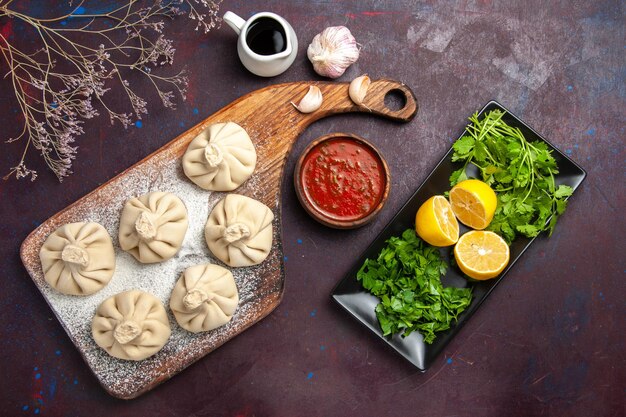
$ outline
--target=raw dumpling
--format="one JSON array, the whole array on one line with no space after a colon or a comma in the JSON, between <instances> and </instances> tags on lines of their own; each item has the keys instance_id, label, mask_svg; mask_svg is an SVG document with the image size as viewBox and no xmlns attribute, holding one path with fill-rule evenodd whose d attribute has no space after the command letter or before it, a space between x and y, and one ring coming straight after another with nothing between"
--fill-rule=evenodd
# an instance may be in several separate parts
<instances>
[{"instance_id":1,"label":"raw dumpling","mask_svg":"<svg viewBox=\"0 0 626 417\"><path fill-rule=\"evenodd\" d=\"M209 248L216 257L231 267L239 267L259 264L267 257L272 246L273 231L272 227L273 215L271 209L262 203L246 196L235 194L230 194L218 202L210 214L205 229L205 238Z\"/></svg>"},{"instance_id":2,"label":"raw dumpling","mask_svg":"<svg viewBox=\"0 0 626 417\"><path fill-rule=\"evenodd\" d=\"M98 307L92 323L92 334L95 342L109 354L117 358L136 361L144 359L158 352L165 344L169 338L171 331L166 311L161 301L151 294L137 290L132 290L119 293L103 301Z\"/></svg>"},{"instance_id":3,"label":"raw dumpling","mask_svg":"<svg viewBox=\"0 0 626 417\"><path fill-rule=\"evenodd\" d=\"M122 212L119 229L119 242L122 249L127 251L141 263L154 263L166 260L174 256L181 247L188 225L188 217L186 207L180 199L171 193L159 192L153 192L128 200Z\"/></svg>"},{"instance_id":4,"label":"raw dumpling","mask_svg":"<svg viewBox=\"0 0 626 417\"><path fill-rule=\"evenodd\" d=\"M40 249L40 258L45 280L54 288L62 293L72 295L88 295L96 292L108 284L115 270L115 255L111 238L105 228L97 223L85 223L81 222L65 224L50 234Z\"/></svg>"},{"instance_id":5,"label":"raw dumpling","mask_svg":"<svg viewBox=\"0 0 626 417\"><path fill-rule=\"evenodd\" d=\"M210 264L191 266L185 270L174 287L170 300L170 307L179 325L185 329L193 333L212 330L225 324L230 321L237 307L239 299L238 292L232 273L228 270L218 265Z\"/></svg>"},{"instance_id":6,"label":"raw dumpling","mask_svg":"<svg viewBox=\"0 0 626 417\"><path fill-rule=\"evenodd\" d=\"M212 124L191 141L183 157L183 169L188 178L203 189L217 191L231 191L237 188L251 176L255 168L257 156L254 146L249 136L243 128L234 122Z\"/></svg>"}]
</instances>

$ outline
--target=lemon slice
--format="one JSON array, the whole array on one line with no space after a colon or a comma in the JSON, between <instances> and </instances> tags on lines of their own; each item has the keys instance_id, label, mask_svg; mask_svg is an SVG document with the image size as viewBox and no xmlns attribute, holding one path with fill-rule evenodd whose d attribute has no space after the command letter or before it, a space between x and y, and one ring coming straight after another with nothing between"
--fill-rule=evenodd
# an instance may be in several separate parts
<instances>
[{"instance_id":1,"label":"lemon slice","mask_svg":"<svg viewBox=\"0 0 626 417\"><path fill-rule=\"evenodd\" d=\"M454 255L459 268L468 276L477 280L485 280L493 278L500 274L509 263L510 255L509 247L503 239L495 233L490 231L470 231L461 236L454 248Z\"/></svg>"},{"instance_id":2,"label":"lemon slice","mask_svg":"<svg viewBox=\"0 0 626 417\"><path fill-rule=\"evenodd\" d=\"M497 200L495 192L485 182L475 179L471 179L460 182L452 188L449 194L452 209L458 220L472 229L481 230L487 227L493 218L497 205Z\"/></svg>"},{"instance_id":3,"label":"lemon slice","mask_svg":"<svg viewBox=\"0 0 626 417\"><path fill-rule=\"evenodd\" d=\"M459 239L459 226L448 200L444 196L437 195L430 198L420 206L416 214L415 226L418 236L431 245L440 247L453 245Z\"/></svg>"}]
</instances>

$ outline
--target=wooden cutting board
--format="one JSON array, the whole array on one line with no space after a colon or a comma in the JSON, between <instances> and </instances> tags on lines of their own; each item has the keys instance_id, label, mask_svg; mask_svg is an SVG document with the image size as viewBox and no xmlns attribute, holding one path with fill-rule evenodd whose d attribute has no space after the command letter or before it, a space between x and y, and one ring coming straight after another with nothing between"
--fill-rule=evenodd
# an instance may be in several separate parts
<instances>
[{"instance_id":1,"label":"wooden cutting board","mask_svg":"<svg viewBox=\"0 0 626 417\"><path fill-rule=\"evenodd\" d=\"M32 279L101 384L111 395L126 399L134 398L161 383L265 317L281 302L284 289L284 272L280 214L280 191L286 157L298 136L314 121L337 113L364 112L402 122L413 120L418 108L415 96L403 83L382 79L372 82L362 106L355 105L349 98L347 83L321 82L296 82L267 87L248 94L228 105L125 171L45 221L26 238L21 247L21 258ZM180 328L167 307L173 334L162 350L154 356L139 362L119 360L110 356L96 345L91 336L91 320L99 303L116 293L134 288L153 293L168 307L170 293L181 272L189 265L209 262L218 263L209 252L202 233L210 209L227 194L201 190L185 177L181 167L181 159L190 141L212 123L235 121L249 133L257 152L257 165L253 176L234 192L260 200L275 212L274 241L270 256L260 265L247 268L231 268L240 292L240 303L232 322L213 331L193 335ZM116 271L110 283L98 293L85 297L66 296L57 292L45 283L38 253L48 235L63 224L80 221L95 221L103 224L113 239L116 252ZM120 212L128 198L156 190L173 192L185 202L189 213L190 226L179 254L171 260L155 265L141 265L120 249L117 238ZM306 93L310 85L318 85L325 98L320 109L310 114L302 114L293 107ZM389 94L402 97L405 105L396 111L385 106L385 97Z\"/></svg>"}]
</instances>

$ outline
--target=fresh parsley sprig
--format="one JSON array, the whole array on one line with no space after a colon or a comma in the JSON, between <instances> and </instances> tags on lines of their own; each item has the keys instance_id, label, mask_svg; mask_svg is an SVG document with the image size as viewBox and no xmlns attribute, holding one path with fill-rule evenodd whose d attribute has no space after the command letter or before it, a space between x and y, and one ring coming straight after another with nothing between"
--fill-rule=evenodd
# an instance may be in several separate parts
<instances>
[{"instance_id":1,"label":"fresh parsley sprig","mask_svg":"<svg viewBox=\"0 0 626 417\"><path fill-rule=\"evenodd\" d=\"M438 249L423 242L412 229L408 229L399 237L391 237L376 259L367 259L357 274L357 278L368 291L380 298L380 303L376 306L375 311L384 335L386 336L402 331L405 337L417 329L422 334L426 343L432 343L436 337L435 333L449 329L453 320L470 305L472 296L470 288L443 287L440 277L446 273L447 265L441 258Z\"/></svg>"},{"instance_id":2,"label":"fresh parsley sprig","mask_svg":"<svg viewBox=\"0 0 626 417\"><path fill-rule=\"evenodd\" d=\"M463 166L452 173L450 180L452 186L467 178L467 168L469 164L475 165L480 172L481 179L493 188L498 198L498 208L488 229L500 234L509 244L514 240L518 233L527 237L534 237L545 230L551 235L556 225L557 219L564 211L567 205L566 199L574 192L571 187L564 185L555 186L555 175L559 173L557 164L546 143L542 141L529 142L518 128L509 126L502 119L505 113L499 110L492 110L480 121L477 113L470 117L471 124L466 127L466 134L456 141L453 146L454 151L452 158L452 162L463 162Z\"/></svg>"}]
</instances>

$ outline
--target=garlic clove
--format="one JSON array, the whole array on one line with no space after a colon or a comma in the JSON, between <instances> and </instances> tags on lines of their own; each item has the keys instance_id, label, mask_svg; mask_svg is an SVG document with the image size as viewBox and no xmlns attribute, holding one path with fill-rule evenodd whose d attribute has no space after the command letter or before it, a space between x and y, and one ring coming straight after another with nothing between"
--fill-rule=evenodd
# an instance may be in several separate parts
<instances>
[{"instance_id":1,"label":"garlic clove","mask_svg":"<svg viewBox=\"0 0 626 417\"><path fill-rule=\"evenodd\" d=\"M323 101L323 97L320 89L316 86L310 86L308 91L305 95L300 101L297 105L291 101L291 103L296 109L302 113L310 113L315 111L320 108Z\"/></svg>"},{"instance_id":2,"label":"garlic clove","mask_svg":"<svg viewBox=\"0 0 626 417\"><path fill-rule=\"evenodd\" d=\"M337 78L343 74L348 67L358 60L359 56L359 48L355 39L348 28L344 26L327 27L319 34L314 37L307 50L307 55L313 66L315 71L320 75L332 78Z\"/></svg>"},{"instance_id":3,"label":"garlic clove","mask_svg":"<svg viewBox=\"0 0 626 417\"><path fill-rule=\"evenodd\" d=\"M349 88L349 95L351 99L354 103L361 106L366 95L371 82L370 78L366 75L361 76L356 78L350 83Z\"/></svg>"}]
</instances>

